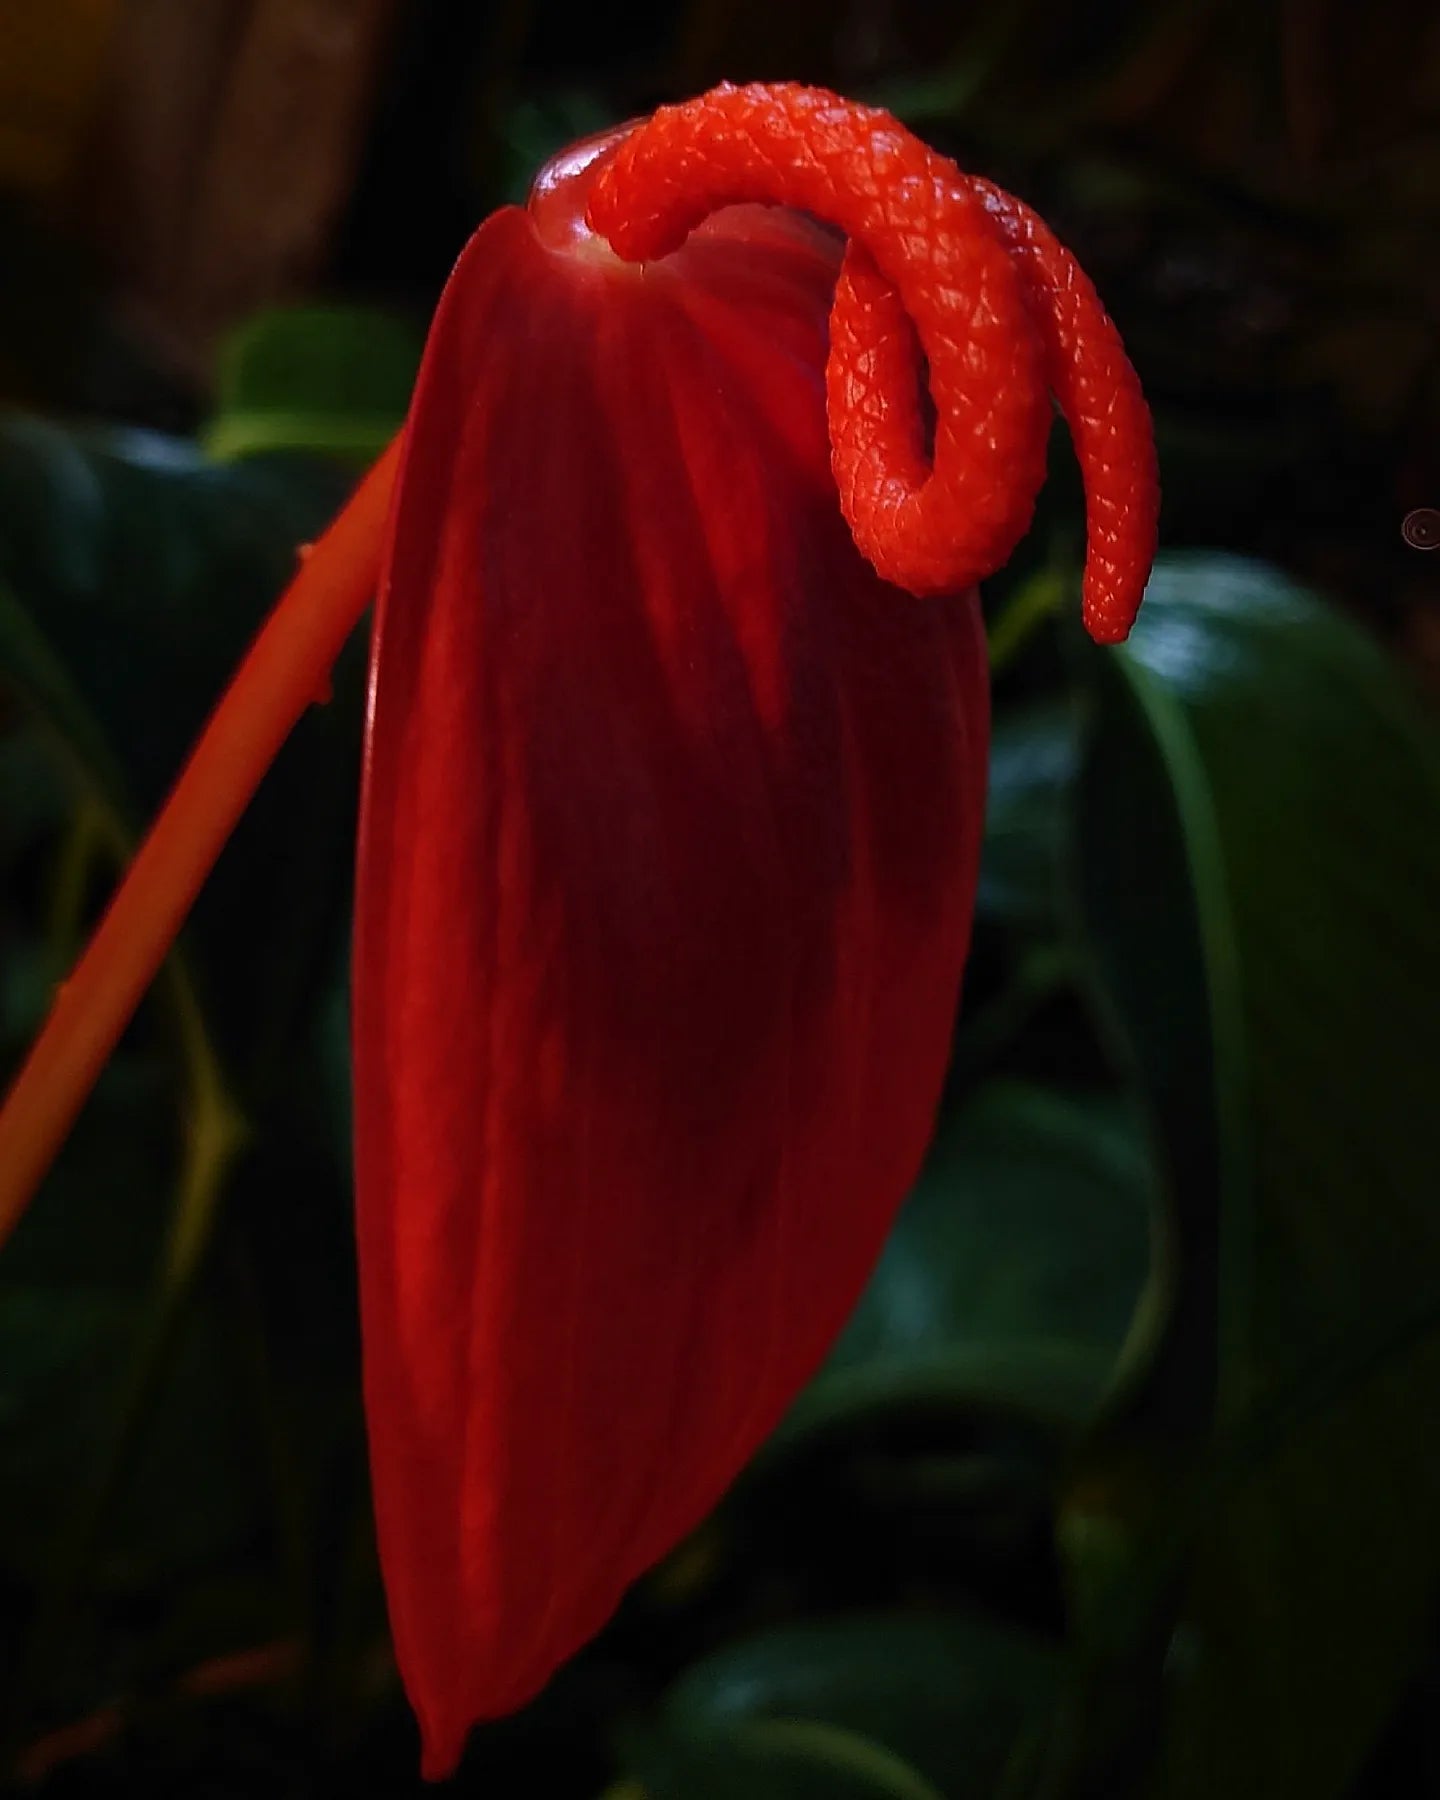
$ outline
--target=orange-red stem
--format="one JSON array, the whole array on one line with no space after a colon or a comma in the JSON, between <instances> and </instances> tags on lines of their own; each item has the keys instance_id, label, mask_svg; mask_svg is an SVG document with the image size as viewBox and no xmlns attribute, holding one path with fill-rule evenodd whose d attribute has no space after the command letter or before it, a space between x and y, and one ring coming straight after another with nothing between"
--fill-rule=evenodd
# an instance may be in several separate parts
<instances>
[{"instance_id":1,"label":"orange-red stem","mask_svg":"<svg viewBox=\"0 0 1440 1800\"><path fill-rule=\"evenodd\" d=\"M167 802L137 853L84 956L57 994L47 1021L0 1112L0 1244L9 1236L168 950L209 871L292 727L326 686L331 666L374 594L400 452L398 438L369 472L346 507L312 548L265 624L207 725Z\"/></svg>"}]
</instances>

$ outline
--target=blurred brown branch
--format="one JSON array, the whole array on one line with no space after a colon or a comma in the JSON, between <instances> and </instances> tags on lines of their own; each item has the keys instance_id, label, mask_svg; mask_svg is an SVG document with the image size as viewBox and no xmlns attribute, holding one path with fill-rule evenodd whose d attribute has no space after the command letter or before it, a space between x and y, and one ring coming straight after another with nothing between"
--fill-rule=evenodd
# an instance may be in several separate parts
<instances>
[{"instance_id":1,"label":"blurred brown branch","mask_svg":"<svg viewBox=\"0 0 1440 1800\"><path fill-rule=\"evenodd\" d=\"M321 266L337 219L351 191L396 0L126 0L80 183L79 203L120 278L122 305L171 363L194 378L207 376L212 345L223 329L258 308L302 291Z\"/></svg>"}]
</instances>

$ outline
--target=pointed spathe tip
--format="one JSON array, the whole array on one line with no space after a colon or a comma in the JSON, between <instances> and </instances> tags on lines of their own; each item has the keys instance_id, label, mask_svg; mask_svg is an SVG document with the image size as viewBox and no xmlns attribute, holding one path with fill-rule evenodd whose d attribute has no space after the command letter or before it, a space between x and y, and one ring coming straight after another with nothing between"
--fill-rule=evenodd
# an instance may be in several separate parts
<instances>
[{"instance_id":1,"label":"pointed spathe tip","mask_svg":"<svg viewBox=\"0 0 1440 1800\"><path fill-rule=\"evenodd\" d=\"M463 1754L468 1733L468 1725L464 1720L448 1718L437 1720L432 1714L421 1721L421 1776L424 1781L435 1783L445 1781L455 1774Z\"/></svg>"}]
</instances>

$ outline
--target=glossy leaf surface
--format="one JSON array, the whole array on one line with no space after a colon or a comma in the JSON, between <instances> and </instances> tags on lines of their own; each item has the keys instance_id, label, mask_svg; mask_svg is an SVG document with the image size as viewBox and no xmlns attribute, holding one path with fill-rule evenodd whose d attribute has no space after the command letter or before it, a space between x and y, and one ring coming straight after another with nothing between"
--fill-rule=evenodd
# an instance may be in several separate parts
<instances>
[{"instance_id":1,"label":"glossy leaf surface","mask_svg":"<svg viewBox=\"0 0 1440 1800\"><path fill-rule=\"evenodd\" d=\"M1213 1480L1194 1497L1198 1555L1186 1596L1158 1790L1166 1795L1339 1795L1394 1698L1433 1607L1437 1569L1432 1524L1440 1483L1432 1422L1439 1402L1440 1221L1434 1208L1440 1126L1428 1097L1439 1060L1440 746L1391 667L1342 617L1268 570L1232 558L1168 558L1156 573L1137 635L1099 691L1105 719L1082 815L1109 828L1080 837L1087 919L1168 1144L1175 1176L1178 1320L1194 1323L1220 1296L1213 1350L1221 1428ZM1157 857L1143 908L1126 907L1114 844L1124 837L1182 846ZM1144 967L1188 974L1167 1006L1143 1002L1133 972ZM1175 1052L1208 1046L1210 1065L1179 1081ZM1173 1361L1156 1371L1160 1403L1180 1375ZM1219 1179L1193 1180L1197 1156Z\"/></svg>"}]
</instances>

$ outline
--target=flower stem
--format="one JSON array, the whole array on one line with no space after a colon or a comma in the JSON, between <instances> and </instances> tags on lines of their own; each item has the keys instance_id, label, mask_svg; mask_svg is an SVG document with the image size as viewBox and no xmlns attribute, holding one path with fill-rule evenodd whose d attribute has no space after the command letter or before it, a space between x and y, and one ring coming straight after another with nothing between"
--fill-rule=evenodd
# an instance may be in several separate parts
<instances>
[{"instance_id":1,"label":"flower stem","mask_svg":"<svg viewBox=\"0 0 1440 1800\"><path fill-rule=\"evenodd\" d=\"M0 1244L13 1229L170 946L207 875L279 748L308 705L325 694L334 660L374 594L399 454L398 440L385 451L339 516L309 552L240 666L73 974L58 990L52 1010L0 1113Z\"/></svg>"}]
</instances>

